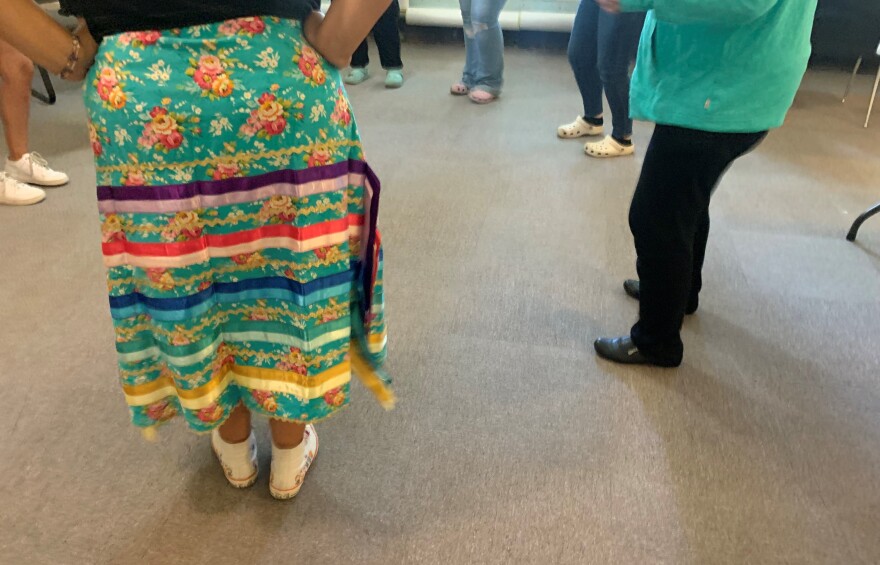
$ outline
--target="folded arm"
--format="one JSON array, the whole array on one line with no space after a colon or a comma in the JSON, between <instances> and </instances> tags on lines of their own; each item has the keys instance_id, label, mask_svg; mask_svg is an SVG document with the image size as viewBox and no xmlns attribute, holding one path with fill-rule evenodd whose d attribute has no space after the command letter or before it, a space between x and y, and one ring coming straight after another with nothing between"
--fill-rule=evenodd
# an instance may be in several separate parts
<instances>
[{"instance_id":1,"label":"folded arm","mask_svg":"<svg viewBox=\"0 0 880 565\"><path fill-rule=\"evenodd\" d=\"M333 0L325 17L318 12L313 12L306 20L304 28L305 35L310 44L333 65L340 68L348 65L352 55L390 4L391 0Z\"/></svg>"},{"instance_id":2,"label":"folded arm","mask_svg":"<svg viewBox=\"0 0 880 565\"><path fill-rule=\"evenodd\" d=\"M73 51L73 42L71 33L55 21L31 0L3 0L3 20L0 26L0 38L8 43L39 65L56 74L61 73L67 66L69 57ZM84 26L77 35L81 43L79 58L71 73L66 78L73 80L82 80L92 63L97 49L97 44Z\"/></svg>"}]
</instances>

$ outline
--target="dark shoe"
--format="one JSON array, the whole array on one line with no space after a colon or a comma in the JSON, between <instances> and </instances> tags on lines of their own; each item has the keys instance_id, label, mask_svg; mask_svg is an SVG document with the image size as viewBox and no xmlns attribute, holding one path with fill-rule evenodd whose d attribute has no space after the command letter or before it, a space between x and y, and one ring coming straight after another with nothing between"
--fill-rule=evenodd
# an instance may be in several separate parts
<instances>
[{"instance_id":1,"label":"dark shoe","mask_svg":"<svg viewBox=\"0 0 880 565\"><path fill-rule=\"evenodd\" d=\"M623 287L627 295L637 300L640 300L640 281L632 279L628 279L624 281ZM694 314L698 308L698 297L689 303L685 311L686 315Z\"/></svg>"},{"instance_id":2,"label":"dark shoe","mask_svg":"<svg viewBox=\"0 0 880 565\"><path fill-rule=\"evenodd\" d=\"M603 358L617 363L626 364L636 364L651 365L663 367L674 367L678 364L656 362L649 359L640 352L638 348L633 342L631 336L623 336L616 338L599 338L594 343L595 349L599 356Z\"/></svg>"},{"instance_id":3,"label":"dark shoe","mask_svg":"<svg viewBox=\"0 0 880 565\"><path fill-rule=\"evenodd\" d=\"M596 351L600 357L619 363L630 364L651 364L649 360L641 353L632 341L630 335L616 338L599 338L593 343Z\"/></svg>"}]
</instances>

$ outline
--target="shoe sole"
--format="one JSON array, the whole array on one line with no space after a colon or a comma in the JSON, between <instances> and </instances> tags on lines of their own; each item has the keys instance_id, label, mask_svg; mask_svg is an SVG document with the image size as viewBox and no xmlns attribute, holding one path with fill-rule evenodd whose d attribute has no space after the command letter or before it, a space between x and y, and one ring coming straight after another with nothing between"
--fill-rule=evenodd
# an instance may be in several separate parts
<instances>
[{"instance_id":1,"label":"shoe sole","mask_svg":"<svg viewBox=\"0 0 880 565\"><path fill-rule=\"evenodd\" d=\"M18 200L12 201L0 200L0 205L19 206L28 206L32 205L37 204L45 200L46 196L42 194L42 196L29 199L25 200Z\"/></svg>"},{"instance_id":2,"label":"shoe sole","mask_svg":"<svg viewBox=\"0 0 880 565\"><path fill-rule=\"evenodd\" d=\"M561 129L557 129L557 136L561 139L578 139L584 137L592 137L601 135L605 132L601 129L596 132L592 131L585 132L574 135L565 134Z\"/></svg>"},{"instance_id":3,"label":"shoe sole","mask_svg":"<svg viewBox=\"0 0 880 565\"><path fill-rule=\"evenodd\" d=\"M26 184L30 184L35 186L49 188L53 188L63 186L69 183L69 179L61 181L43 183L34 181L27 182Z\"/></svg>"},{"instance_id":4,"label":"shoe sole","mask_svg":"<svg viewBox=\"0 0 880 565\"><path fill-rule=\"evenodd\" d=\"M259 472L259 466L257 466L254 472L250 477L241 480L235 479L226 474L225 468L216 449L212 443L212 451L220 466L228 483L235 488L240 489L248 488L254 485L257 480Z\"/></svg>"},{"instance_id":5,"label":"shoe sole","mask_svg":"<svg viewBox=\"0 0 880 565\"><path fill-rule=\"evenodd\" d=\"M630 156L634 156L634 151L611 154L604 154L594 153L585 148L584 151L585 155L594 158L600 159L621 157Z\"/></svg>"},{"instance_id":6,"label":"shoe sole","mask_svg":"<svg viewBox=\"0 0 880 565\"><path fill-rule=\"evenodd\" d=\"M487 99L475 99L474 97L468 96L469 100L474 103L478 105L487 105L494 102L498 99L498 97L494 97Z\"/></svg>"},{"instance_id":7,"label":"shoe sole","mask_svg":"<svg viewBox=\"0 0 880 565\"><path fill-rule=\"evenodd\" d=\"M6 174L10 177L19 182L39 187L49 187L47 188L59 187L68 184L70 180L69 178L63 180L46 182L39 182L35 180L25 180L11 173L7 172Z\"/></svg>"},{"instance_id":8,"label":"shoe sole","mask_svg":"<svg viewBox=\"0 0 880 565\"><path fill-rule=\"evenodd\" d=\"M305 478L317 459L319 450L320 439L316 435L315 454L305 473L302 483L296 487L287 490L281 489L276 489L272 484L272 478L270 474L269 487L270 495L277 500L289 500L297 496L301 490L305 482Z\"/></svg>"}]
</instances>

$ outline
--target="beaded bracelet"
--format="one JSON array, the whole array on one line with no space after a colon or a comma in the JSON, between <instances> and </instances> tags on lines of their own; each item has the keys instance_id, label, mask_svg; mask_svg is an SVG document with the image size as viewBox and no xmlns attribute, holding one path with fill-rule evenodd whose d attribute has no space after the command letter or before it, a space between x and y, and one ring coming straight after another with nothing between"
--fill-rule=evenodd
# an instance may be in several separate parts
<instances>
[{"instance_id":1,"label":"beaded bracelet","mask_svg":"<svg viewBox=\"0 0 880 565\"><path fill-rule=\"evenodd\" d=\"M81 42L78 36L75 32L72 36L73 49L69 56L68 56L66 65L59 75L62 79L67 79L74 71L79 61L81 46Z\"/></svg>"}]
</instances>

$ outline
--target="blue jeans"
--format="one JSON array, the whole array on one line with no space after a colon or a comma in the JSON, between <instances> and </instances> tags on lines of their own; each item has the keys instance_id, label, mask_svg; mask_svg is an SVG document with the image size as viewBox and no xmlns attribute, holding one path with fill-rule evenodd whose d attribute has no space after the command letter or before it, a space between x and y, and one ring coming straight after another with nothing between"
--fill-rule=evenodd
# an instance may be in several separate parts
<instances>
[{"instance_id":1,"label":"blue jeans","mask_svg":"<svg viewBox=\"0 0 880 565\"><path fill-rule=\"evenodd\" d=\"M500 14L507 0L459 0L462 14L466 53L466 62L462 77L462 81L467 87L488 92L495 95L500 94L503 84L504 63L503 58L503 37L499 21Z\"/></svg>"},{"instance_id":2,"label":"blue jeans","mask_svg":"<svg viewBox=\"0 0 880 565\"><path fill-rule=\"evenodd\" d=\"M600 9L595 0L581 0L575 19L568 47L568 57L583 100L584 117L594 117L603 113L602 94L604 90L612 114L613 126L612 136L623 139L632 135L632 121L629 115L629 92L630 88L629 65L635 56L641 31L645 17L645 13L628 13L612 14Z\"/></svg>"}]
</instances>

